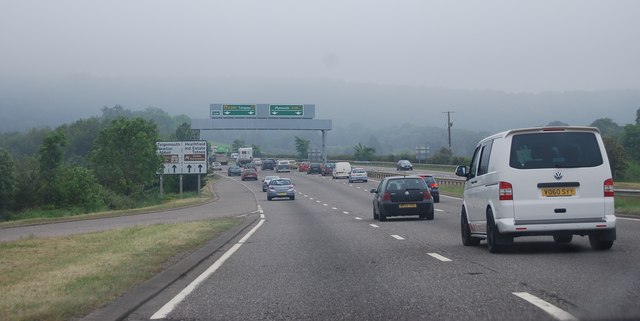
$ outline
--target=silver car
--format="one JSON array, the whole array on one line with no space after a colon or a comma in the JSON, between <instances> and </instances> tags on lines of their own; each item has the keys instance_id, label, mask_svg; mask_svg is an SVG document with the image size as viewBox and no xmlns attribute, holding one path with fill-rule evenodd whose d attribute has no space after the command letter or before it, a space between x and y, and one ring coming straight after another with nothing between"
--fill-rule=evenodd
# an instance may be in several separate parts
<instances>
[{"instance_id":1,"label":"silver car","mask_svg":"<svg viewBox=\"0 0 640 321\"><path fill-rule=\"evenodd\" d=\"M268 186L267 195L267 200L271 201L274 198L289 198L290 200L294 200L296 191L295 192L294 186L291 180L287 178L280 178L271 180Z\"/></svg>"},{"instance_id":2,"label":"silver car","mask_svg":"<svg viewBox=\"0 0 640 321\"><path fill-rule=\"evenodd\" d=\"M349 181L350 183L358 181L361 181L366 183L368 180L368 175L365 169L363 168L353 168L351 172L349 174Z\"/></svg>"}]
</instances>

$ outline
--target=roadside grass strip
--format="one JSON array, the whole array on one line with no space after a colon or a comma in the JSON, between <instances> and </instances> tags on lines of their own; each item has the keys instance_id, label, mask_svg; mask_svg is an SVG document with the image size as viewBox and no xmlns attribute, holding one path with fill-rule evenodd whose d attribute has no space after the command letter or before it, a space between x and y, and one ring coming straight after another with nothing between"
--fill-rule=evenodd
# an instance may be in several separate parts
<instances>
[{"instance_id":1,"label":"roadside grass strip","mask_svg":"<svg viewBox=\"0 0 640 321\"><path fill-rule=\"evenodd\" d=\"M226 218L205 221L175 224L159 224L146 227L139 226L108 231L52 238L32 238L0 243L0 320L6 321L17 320L73 320L84 316L98 308L107 304L137 285L149 279L183 256L241 222L241 219Z\"/></svg>"},{"instance_id":2,"label":"roadside grass strip","mask_svg":"<svg viewBox=\"0 0 640 321\"><path fill-rule=\"evenodd\" d=\"M526 292L513 292L513 294L541 309L550 315L554 318L561 321L579 321L576 317L565 311L533 295Z\"/></svg>"}]
</instances>

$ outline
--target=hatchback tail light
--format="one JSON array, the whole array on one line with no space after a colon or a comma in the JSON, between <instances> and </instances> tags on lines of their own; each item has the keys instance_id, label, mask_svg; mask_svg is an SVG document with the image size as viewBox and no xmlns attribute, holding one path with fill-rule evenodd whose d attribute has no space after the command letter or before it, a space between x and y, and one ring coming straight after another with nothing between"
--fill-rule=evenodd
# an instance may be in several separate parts
<instances>
[{"instance_id":1,"label":"hatchback tail light","mask_svg":"<svg viewBox=\"0 0 640 321\"><path fill-rule=\"evenodd\" d=\"M423 194L423 200L428 200L432 199L431 193L428 191L424 191Z\"/></svg>"},{"instance_id":2,"label":"hatchback tail light","mask_svg":"<svg viewBox=\"0 0 640 321\"><path fill-rule=\"evenodd\" d=\"M390 201L391 199L391 194L389 192L385 192L383 195L383 201Z\"/></svg>"},{"instance_id":3,"label":"hatchback tail light","mask_svg":"<svg viewBox=\"0 0 640 321\"><path fill-rule=\"evenodd\" d=\"M512 184L510 183L501 181L500 183L499 181L499 199L502 200L513 200L513 191Z\"/></svg>"},{"instance_id":4,"label":"hatchback tail light","mask_svg":"<svg viewBox=\"0 0 640 321\"><path fill-rule=\"evenodd\" d=\"M610 178L604 181L604 197L614 197L614 183L613 179Z\"/></svg>"},{"instance_id":5,"label":"hatchback tail light","mask_svg":"<svg viewBox=\"0 0 640 321\"><path fill-rule=\"evenodd\" d=\"M439 186L439 184L437 183L435 183L431 185L431 188L438 188Z\"/></svg>"}]
</instances>

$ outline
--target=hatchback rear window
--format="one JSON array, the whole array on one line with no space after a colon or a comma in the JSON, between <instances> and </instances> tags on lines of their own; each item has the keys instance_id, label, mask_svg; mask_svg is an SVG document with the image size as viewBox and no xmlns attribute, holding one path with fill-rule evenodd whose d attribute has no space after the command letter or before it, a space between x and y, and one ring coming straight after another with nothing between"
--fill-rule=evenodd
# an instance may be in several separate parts
<instances>
[{"instance_id":1,"label":"hatchback rear window","mask_svg":"<svg viewBox=\"0 0 640 321\"><path fill-rule=\"evenodd\" d=\"M388 181L387 186L387 190L391 191L396 190L427 189L425 181L421 178L404 178L400 179L393 179Z\"/></svg>"},{"instance_id":2,"label":"hatchback rear window","mask_svg":"<svg viewBox=\"0 0 640 321\"><path fill-rule=\"evenodd\" d=\"M603 164L603 159L595 134L582 132L554 132L550 133L540 133L522 134L513 136L510 157L510 167L518 169L566 168L589 167L595 167Z\"/></svg>"}]
</instances>

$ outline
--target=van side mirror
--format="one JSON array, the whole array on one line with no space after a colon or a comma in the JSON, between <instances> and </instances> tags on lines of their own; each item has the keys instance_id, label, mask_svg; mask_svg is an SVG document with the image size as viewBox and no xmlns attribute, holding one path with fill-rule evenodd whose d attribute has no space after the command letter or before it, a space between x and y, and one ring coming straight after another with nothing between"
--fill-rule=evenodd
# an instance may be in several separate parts
<instances>
[{"instance_id":1,"label":"van side mirror","mask_svg":"<svg viewBox=\"0 0 640 321\"><path fill-rule=\"evenodd\" d=\"M468 178L468 174L467 167L465 166L457 166L456 169L455 173L457 176L466 177Z\"/></svg>"}]
</instances>

